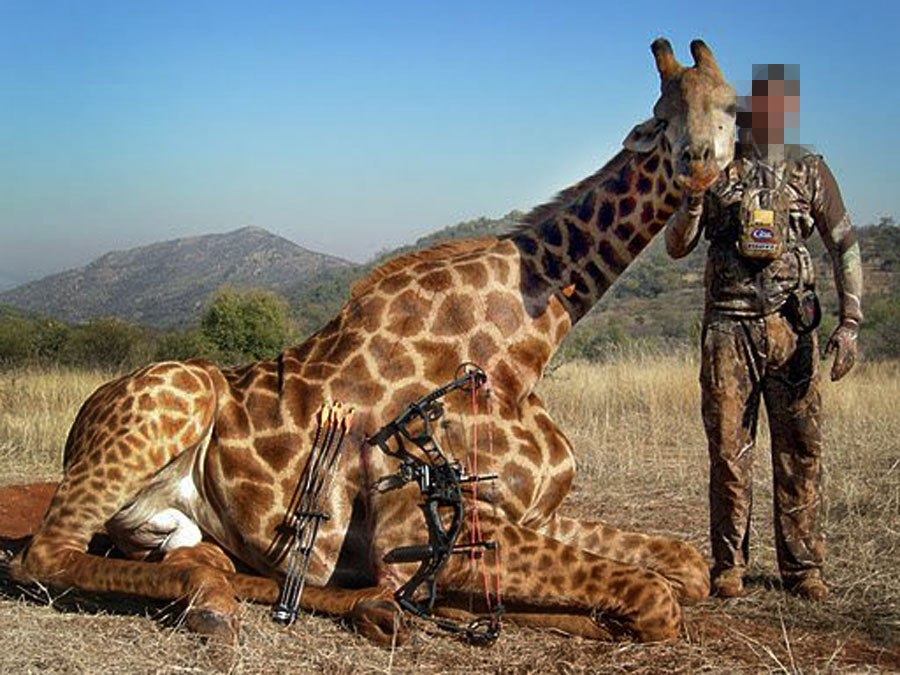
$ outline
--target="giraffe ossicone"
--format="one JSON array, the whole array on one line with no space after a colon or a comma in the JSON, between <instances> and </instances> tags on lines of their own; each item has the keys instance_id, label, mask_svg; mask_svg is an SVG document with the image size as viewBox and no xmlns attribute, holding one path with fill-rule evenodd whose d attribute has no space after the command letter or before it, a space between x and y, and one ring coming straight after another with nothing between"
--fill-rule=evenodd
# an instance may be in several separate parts
<instances>
[{"instance_id":1,"label":"giraffe ossicone","mask_svg":"<svg viewBox=\"0 0 900 675\"><path fill-rule=\"evenodd\" d=\"M733 153L735 94L702 41L692 42L693 67L680 66L665 39L652 43L662 89L651 119L630 132L624 150L597 172L530 213L518 229L507 236L444 244L385 263L358 285L339 314L308 340L270 360L231 369L197 361L157 363L103 385L84 403L70 431L64 454L64 474L38 533L11 566L18 580L170 599L189 598L188 627L234 641L238 598L275 604L287 563L271 551L314 440L316 412L327 399L355 408L327 506L330 518L320 525L300 602L301 609L351 617L358 630L375 640L390 643L396 626L393 593L415 573L416 564L384 564L388 550L428 543L415 485L382 493L369 489L378 478L396 473L399 459L366 447L365 440L417 398L451 379L458 363L477 362L489 376L492 415L474 412L470 392L448 393L440 445L464 466L470 466L472 425L491 442L479 444L478 472L498 474L493 489L479 490L474 508L484 539L499 542L499 550L485 551L482 562L501 571L507 616L517 621L553 627L591 637L625 634L640 641L670 639L681 630L681 603L708 595L707 563L692 546L673 539L620 531L602 522L563 517L558 510L571 485L576 465L568 439L550 418L534 388L560 341L661 229L681 200L682 189L704 189ZM481 593L481 575L463 556L453 556L437 577L438 609L451 615ZM108 531L130 559L105 559L86 553L92 535ZM236 572L233 558L256 574Z\"/></svg>"}]
</instances>

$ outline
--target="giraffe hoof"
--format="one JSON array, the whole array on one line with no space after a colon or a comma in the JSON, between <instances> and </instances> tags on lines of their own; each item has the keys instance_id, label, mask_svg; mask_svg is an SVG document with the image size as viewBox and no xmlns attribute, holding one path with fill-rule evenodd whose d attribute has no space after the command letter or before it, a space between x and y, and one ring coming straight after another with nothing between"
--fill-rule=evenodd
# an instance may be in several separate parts
<instances>
[{"instance_id":1,"label":"giraffe hoof","mask_svg":"<svg viewBox=\"0 0 900 675\"><path fill-rule=\"evenodd\" d=\"M187 614L185 623L189 630L205 637L230 646L236 646L238 641L238 622L235 616L207 609L190 609Z\"/></svg>"},{"instance_id":2,"label":"giraffe hoof","mask_svg":"<svg viewBox=\"0 0 900 675\"><path fill-rule=\"evenodd\" d=\"M354 627L358 632L379 645L385 646L402 645L408 640L408 631L399 608L392 602L385 600L365 600L357 603L352 612L351 619Z\"/></svg>"}]
</instances>

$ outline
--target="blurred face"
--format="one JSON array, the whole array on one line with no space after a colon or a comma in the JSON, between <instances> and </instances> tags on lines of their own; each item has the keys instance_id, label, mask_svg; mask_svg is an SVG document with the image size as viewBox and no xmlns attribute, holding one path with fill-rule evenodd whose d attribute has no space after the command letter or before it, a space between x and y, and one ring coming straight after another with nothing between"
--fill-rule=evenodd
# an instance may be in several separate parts
<instances>
[{"instance_id":1,"label":"blurred face","mask_svg":"<svg viewBox=\"0 0 900 675\"><path fill-rule=\"evenodd\" d=\"M800 103L798 79L753 79L752 84L752 96L744 98L741 112L738 117L738 123L742 128L750 129L756 142L762 144L784 143L784 128L796 128L799 124L799 107Z\"/></svg>"}]
</instances>

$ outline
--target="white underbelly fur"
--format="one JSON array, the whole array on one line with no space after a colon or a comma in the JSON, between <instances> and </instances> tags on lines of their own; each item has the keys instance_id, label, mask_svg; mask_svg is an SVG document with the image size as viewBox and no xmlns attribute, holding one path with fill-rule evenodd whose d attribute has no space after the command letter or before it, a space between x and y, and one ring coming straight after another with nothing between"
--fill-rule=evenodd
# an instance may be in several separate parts
<instances>
[{"instance_id":1,"label":"white underbelly fur","mask_svg":"<svg viewBox=\"0 0 900 675\"><path fill-rule=\"evenodd\" d=\"M176 548L196 545L203 539L203 533L197 516L208 511L202 508L202 500L197 488L197 482L202 480L199 473L208 438L197 447L187 450L168 465L121 510L107 523L106 528L119 549L133 557L142 558L156 554L163 554Z\"/></svg>"}]
</instances>

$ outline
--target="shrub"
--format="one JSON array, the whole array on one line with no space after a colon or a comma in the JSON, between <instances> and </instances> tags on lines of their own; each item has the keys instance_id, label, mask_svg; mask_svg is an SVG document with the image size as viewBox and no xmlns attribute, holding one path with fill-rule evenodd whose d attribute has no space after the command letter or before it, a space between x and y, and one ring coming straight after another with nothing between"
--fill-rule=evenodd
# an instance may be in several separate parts
<instances>
[{"instance_id":1,"label":"shrub","mask_svg":"<svg viewBox=\"0 0 900 675\"><path fill-rule=\"evenodd\" d=\"M62 360L73 365L119 370L140 365L150 360L152 355L140 329L122 320L114 318L99 318L74 328L67 346Z\"/></svg>"},{"instance_id":2,"label":"shrub","mask_svg":"<svg viewBox=\"0 0 900 675\"><path fill-rule=\"evenodd\" d=\"M227 363L234 363L271 357L286 347L296 335L287 302L276 293L260 289L244 290L223 287L216 294L201 320L200 334L216 351L217 360Z\"/></svg>"}]
</instances>

